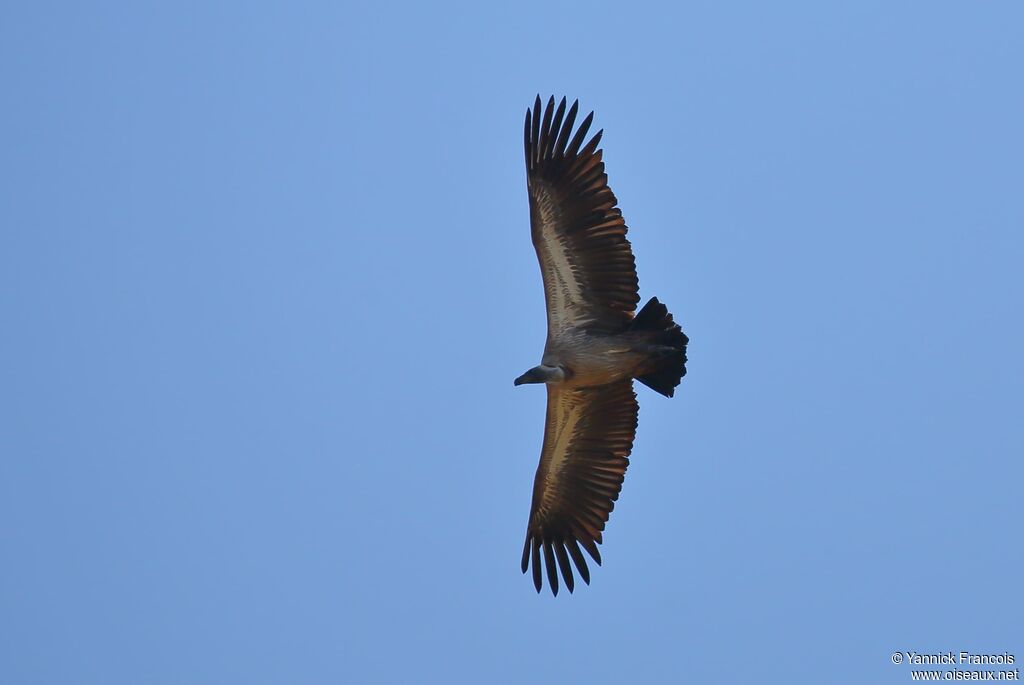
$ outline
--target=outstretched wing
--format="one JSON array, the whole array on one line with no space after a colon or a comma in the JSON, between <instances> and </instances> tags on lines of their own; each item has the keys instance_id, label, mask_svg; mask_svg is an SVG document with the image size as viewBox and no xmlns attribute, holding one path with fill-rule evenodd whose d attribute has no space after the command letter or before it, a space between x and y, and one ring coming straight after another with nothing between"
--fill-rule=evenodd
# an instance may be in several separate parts
<instances>
[{"instance_id":1,"label":"outstretched wing","mask_svg":"<svg viewBox=\"0 0 1024 685\"><path fill-rule=\"evenodd\" d=\"M558 567L569 591L575 587L570 557L584 581L589 584L589 571L580 546L600 565L601 560L597 545L602 542L602 532L620 492L637 427L638 407L631 379L611 384L586 388L564 388L557 385L548 385L547 413L542 453L535 479L533 498L522 560L522 571L526 572L532 560L534 585L539 593L542 587L541 554L542 547L549 584L553 594L557 595L559 584Z\"/></svg>"},{"instance_id":2,"label":"outstretched wing","mask_svg":"<svg viewBox=\"0 0 1024 685\"><path fill-rule=\"evenodd\" d=\"M546 300L549 337L558 337L565 329L583 325L616 333L626 327L639 300L634 256L626 236L627 228L615 196L608 186L601 150L597 149L602 133L598 132L581 148L592 121L593 113L587 116L570 140L579 102L574 102L566 114L566 99L562 99L556 109L553 96L542 114L539 95L533 109L527 110L524 135L532 237L542 271Z\"/></svg>"}]
</instances>

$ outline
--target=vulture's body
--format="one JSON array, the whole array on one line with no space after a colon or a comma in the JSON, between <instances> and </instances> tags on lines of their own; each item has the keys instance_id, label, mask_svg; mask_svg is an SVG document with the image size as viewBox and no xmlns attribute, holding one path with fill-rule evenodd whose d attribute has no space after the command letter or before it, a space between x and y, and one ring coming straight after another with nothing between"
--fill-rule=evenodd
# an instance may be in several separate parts
<instances>
[{"instance_id":1,"label":"vulture's body","mask_svg":"<svg viewBox=\"0 0 1024 685\"><path fill-rule=\"evenodd\" d=\"M634 378L669 398L685 372L687 338L664 306L654 297L634 316L639 299L635 264L622 214L607 181L599 143L601 131L584 144L593 113L573 132L578 103L567 110L564 97L556 109L553 97L542 114L539 96L532 111L528 109L524 134L532 237L542 271L547 309L548 335L541 363L515 380L515 384L547 383L548 399L544 438L522 561L524 574L532 563L535 588L542 589L541 554L552 592L557 595L560 573L570 593L574 586L573 566L587 584L590 574L580 546L599 564L602 532L621 489L637 424L638 408L632 382Z\"/></svg>"}]
</instances>

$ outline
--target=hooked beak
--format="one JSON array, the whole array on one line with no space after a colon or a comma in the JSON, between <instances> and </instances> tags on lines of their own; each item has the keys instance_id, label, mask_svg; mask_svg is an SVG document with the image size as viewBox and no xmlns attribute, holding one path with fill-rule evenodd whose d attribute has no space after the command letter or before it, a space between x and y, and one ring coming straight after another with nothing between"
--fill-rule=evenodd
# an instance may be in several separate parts
<instances>
[{"instance_id":1,"label":"hooked beak","mask_svg":"<svg viewBox=\"0 0 1024 685\"><path fill-rule=\"evenodd\" d=\"M536 369L531 369L526 372L514 380L514 386L518 386L524 384L539 383L544 381L539 376Z\"/></svg>"}]
</instances>

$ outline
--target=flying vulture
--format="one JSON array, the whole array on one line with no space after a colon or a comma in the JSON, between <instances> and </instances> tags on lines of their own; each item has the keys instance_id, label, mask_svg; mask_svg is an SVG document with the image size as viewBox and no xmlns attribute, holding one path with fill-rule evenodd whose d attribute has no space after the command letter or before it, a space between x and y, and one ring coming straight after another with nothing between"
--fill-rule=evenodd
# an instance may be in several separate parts
<instances>
[{"instance_id":1,"label":"flying vulture","mask_svg":"<svg viewBox=\"0 0 1024 685\"><path fill-rule=\"evenodd\" d=\"M589 570L581 546L599 564L602 533L621 488L637 426L638 407L632 379L670 398L685 372L687 338L664 305L654 297L634 316L639 299L635 263L622 214L609 187L599 146L602 130L584 143L594 115L588 115L573 134L579 101L567 109L565 97L556 107L553 96L543 110L539 95L532 109L527 109L524 136L532 241L540 263L546 300L548 332L541 363L515 379L514 384L546 383L547 409L542 450L536 477L521 565L525 574L532 564L534 585L539 593L543 584L541 554L552 594L558 595L560 569L563 585L573 592L575 571L589 585Z\"/></svg>"}]
</instances>

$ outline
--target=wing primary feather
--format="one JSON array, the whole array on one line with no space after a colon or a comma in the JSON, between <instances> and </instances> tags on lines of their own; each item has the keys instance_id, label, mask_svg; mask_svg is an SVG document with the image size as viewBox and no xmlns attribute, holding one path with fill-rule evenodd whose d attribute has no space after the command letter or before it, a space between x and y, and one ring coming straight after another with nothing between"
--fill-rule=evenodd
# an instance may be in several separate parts
<instances>
[{"instance_id":1,"label":"wing primary feather","mask_svg":"<svg viewBox=\"0 0 1024 685\"><path fill-rule=\"evenodd\" d=\"M539 593L542 587L542 580L540 560L540 540L536 537L534 537L532 547L532 553L533 579L536 590Z\"/></svg>"},{"instance_id":2,"label":"wing primary feather","mask_svg":"<svg viewBox=\"0 0 1024 685\"><path fill-rule=\"evenodd\" d=\"M585 538L580 540L580 542L596 563L600 566L601 564L601 558L599 550L594 541Z\"/></svg>"},{"instance_id":3,"label":"wing primary feather","mask_svg":"<svg viewBox=\"0 0 1024 685\"><path fill-rule=\"evenodd\" d=\"M529 535L527 535L524 545L524 548L522 558L521 567L524 574L527 572L529 566L530 548L531 539Z\"/></svg>"},{"instance_id":4,"label":"wing primary feather","mask_svg":"<svg viewBox=\"0 0 1024 685\"><path fill-rule=\"evenodd\" d=\"M554 110L554 97L551 96L544 111L541 126L539 142L536 143L536 155L538 164L544 160L544 152L549 144L551 122Z\"/></svg>"},{"instance_id":5,"label":"wing primary feather","mask_svg":"<svg viewBox=\"0 0 1024 685\"><path fill-rule=\"evenodd\" d=\"M581 124L580 127L567 148L565 156L569 158L575 156L587 133L593 121L594 114L592 111L584 120Z\"/></svg>"},{"instance_id":6,"label":"wing primary feather","mask_svg":"<svg viewBox=\"0 0 1024 685\"><path fill-rule=\"evenodd\" d=\"M528 108L526 112L524 131L524 148L526 160L526 165L528 170L532 169L531 158L531 140L530 136L531 130L531 110Z\"/></svg>"},{"instance_id":7,"label":"wing primary feather","mask_svg":"<svg viewBox=\"0 0 1024 685\"><path fill-rule=\"evenodd\" d=\"M564 546L561 541L555 541L554 549L560 570L566 587L570 594L574 591L574 579L571 566Z\"/></svg>"},{"instance_id":8,"label":"wing primary feather","mask_svg":"<svg viewBox=\"0 0 1024 685\"><path fill-rule=\"evenodd\" d=\"M565 146L574 124L578 109L578 100L573 103L566 116L565 121L562 125L561 130L553 148L553 153L556 158L564 158Z\"/></svg>"},{"instance_id":9,"label":"wing primary feather","mask_svg":"<svg viewBox=\"0 0 1024 685\"><path fill-rule=\"evenodd\" d=\"M547 137L547 143L543 152L543 158L546 160L551 160L553 156L553 152L557 136L560 131L565 111L566 103L566 99L564 96L559 104L552 121L549 134Z\"/></svg>"},{"instance_id":10,"label":"wing primary feather","mask_svg":"<svg viewBox=\"0 0 1024 685\"><path fill-rule=\"evenodd\" d=\"M550 588L553 596L557 596L559 587L558 576L555 564L555 558L552 548L552 544L550 540L544 541L544 559Z\"/></svg>"},{"instance_id":11,"label":"wing primary feather","mask_svg":"<svg viewBox=\"0 0 1024 685\"><path fill-rule=\"evenodd\" d=\"M568 551L581 577L588 586L590 582L589 568L576 540L571 537L567 542Z\"/></svg>"},{"instance_id":12,"label":"wing primary feather","mask_svg":"<svg viewBox=\"0 0 1024 685\"><path fill-rule=\"evenodd\" d=\"M600 142L603 134L603 129L598 131L580 152L578 156L582 159L585 159L593 155L595 150Z\"/></svg>"},{"instance_id":13,"label":"wing primary feather","mask_svg":"<svg viewBox=\"0 0 1024 685\"><path fill-rule=\"evenodd\" d=\"M538 142L540 134L541 110L541 102L539 93L536 98L533 111L531 131L531 138L530 159L531 157L530 168L532 169L536 167L536 151L538 147Z\"/></svg>"}]
</instances>

